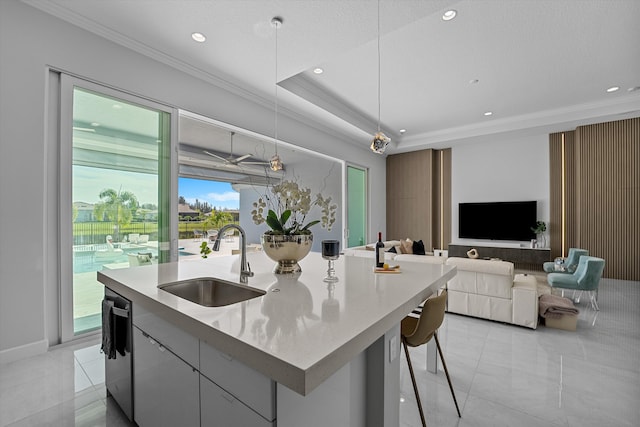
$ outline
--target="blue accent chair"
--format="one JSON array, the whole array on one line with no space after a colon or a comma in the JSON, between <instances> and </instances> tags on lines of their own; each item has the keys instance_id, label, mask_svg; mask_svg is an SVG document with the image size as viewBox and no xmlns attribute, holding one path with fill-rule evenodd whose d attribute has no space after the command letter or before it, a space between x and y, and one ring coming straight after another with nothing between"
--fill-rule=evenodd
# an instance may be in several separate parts
<instances>
[{"instance_id":1,"label":"blue accent chair","mask_svg":"<svg viewBox=\"0 0 640 427\"><path fill-rule=\"evenodd\" d=\"M599 311L597 300L597 295L598 287L605 265L605 260L600 258L589 256L580 256L578 266L573 274L559 273L552 273L548 274L547 279L550 286L554 288L569 289L580 292L578 296L575 300L577 304L583 291L588 292L591 304L595 311Z\"/></svg>"},{"instance_id":2,"label":"blue accent chair","mask_svg":"<svg viewBox=\"0 0 640 427\"><path fill-rule=\"evenodd\" d=\"M544 271L548 273L555 273L572 274L576 270L578 263L580 257L588 255L588 251L584 249L574 248L569 248L568 255L563 264L565 270L555 270L555 262L544 262L543 267Z\"/></svg>"}]
</instances>

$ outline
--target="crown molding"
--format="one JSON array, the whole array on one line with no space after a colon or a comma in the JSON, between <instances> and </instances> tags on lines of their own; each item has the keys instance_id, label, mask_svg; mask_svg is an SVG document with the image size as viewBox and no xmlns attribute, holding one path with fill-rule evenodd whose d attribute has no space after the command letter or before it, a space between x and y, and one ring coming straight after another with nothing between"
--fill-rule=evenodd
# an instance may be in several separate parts
<instances>
[{"instance_id":1,"label":"crown molding","mask_svg":"<svg viewBox=\"0 0 640 427\"><path fill-rule=\"evenodd\" d=\"M452 128L444 129L403 138L397 146L398 151L411 151L434 145L454 142L460 140L469 140L497 134L508 134L516 132L525 132L530 133L534 131L549 133L587 124L636 116L640 116L640 94L636 95L627 95L606 101L579 104L517 116L499 119Z\"/></svg>"},{"instance_id":2,"label":"crown molding","mask_svg":"<svg viewBox=\"0 0 640 427\"><path fill-rule=\"evenodd\" d=\"M223 77L210 73L186 63L172 56L162 52L147 45L136 41L122 34L74 12L54 2L34 0L20 0L24 3L41 11L131 50L220 88L267 109L273 108L274 104L273 100L246 89L229 77ZM310 117L296 112L283 105L279 105L279 114L324 133L333 138L365 150L366 147L333 128L326 126Z\"/></svg>"}]
</instances>

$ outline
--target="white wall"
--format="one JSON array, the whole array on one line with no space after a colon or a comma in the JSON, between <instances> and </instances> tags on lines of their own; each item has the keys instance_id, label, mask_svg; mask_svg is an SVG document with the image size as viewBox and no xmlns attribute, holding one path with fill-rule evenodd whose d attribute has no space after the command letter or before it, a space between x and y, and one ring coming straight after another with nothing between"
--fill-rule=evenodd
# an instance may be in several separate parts
<instances>
[{"instance_id":1,"label":"white wall","mask_svg":"<svg viewBox=\"0 0 640 427\"><path fill-rule=\"evenodd\" d=\"M56 231L46 226L54 212L47 206L47 185L58 180L54 170L49 169L46 159L58 152L56 141L47 140L45 131L48 109L47 65L94 81L266 135L273 134L273 110L238 96L43 13L16 0L1 0L0 5L0 311L0 361L44 351L47 347L48 330L56 327L50 319L57 319L56 313L45 313L45 307L56 306L45 298L56 298L47 292L55 286L57 269L49 266L57 264ZM385 188L385 162L383 157L352 145L320 130L282 116L279 121L279 136L282 140L371 168L372 188ZM385 192L371 193L371 225L385 224Z\"/></svg>"},{"instance_id":2,"label":"white wall","mask_svg":"<svg viewBox=\"0 0 640 427\"><path fill-rule=\"evenodd\" d=\"M469 144L452 147L452 231L451 242L461 244L492 244L492 242L458 238L458 204L468 202L487 202L537 200L538 220L549 222L549 197L550 191L548 134L512 139L498 139L494 142L479 144ZM515 244L520 242L505 242Z\"/></svg>"}]
</instances>

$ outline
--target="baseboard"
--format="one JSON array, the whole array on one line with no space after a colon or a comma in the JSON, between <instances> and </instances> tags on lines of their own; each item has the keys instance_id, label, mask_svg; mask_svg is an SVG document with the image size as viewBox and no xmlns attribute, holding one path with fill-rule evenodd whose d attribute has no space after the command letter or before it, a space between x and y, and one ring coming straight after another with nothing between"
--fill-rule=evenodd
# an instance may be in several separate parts
<instances>
[{"instance_id":1,"label":"baseboard","mask_svg":"<svg viewBox=\"0 0 640 427\"><path fill-rule=\"evenodd\" d=\"M0 364L4 364L42 354L46 353L49 347L47 340L43 339L43 340L15 347L0 351Z\"/></svg>"}]
</instances>

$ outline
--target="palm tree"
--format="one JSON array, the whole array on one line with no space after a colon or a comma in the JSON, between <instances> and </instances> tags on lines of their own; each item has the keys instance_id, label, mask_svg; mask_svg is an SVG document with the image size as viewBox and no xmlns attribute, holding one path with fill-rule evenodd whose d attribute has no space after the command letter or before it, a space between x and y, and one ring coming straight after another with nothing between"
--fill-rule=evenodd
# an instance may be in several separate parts
<instances>
[{"instance_id":1,"label":"palm tree","mask_svg":"<svg viewBox=\"0 0 640 427\"><path fill-rule=\"evenodd\" d=\"M116 227L114 227L114 233L117 239L119 230L121 226L126 225L130 223L139 205L137 198L134 194L128 191L121 191L117 192L113 189L106 189L99 193L100 200L94 207L94 214L99 221L109 220L116 223Z\"/></svg>"},{"instance_id":2,"label":"palm tree","mask_svg":"<svg viewBox=\"0 0 640 427\"><path fill-rule=\"evenodd\" d=\"M205 226L210 226L214 228L218 229L227 224L233 222L233 217L230 213L218 210L214 210L205 222Z\"/></svg>"}]
</instances>

